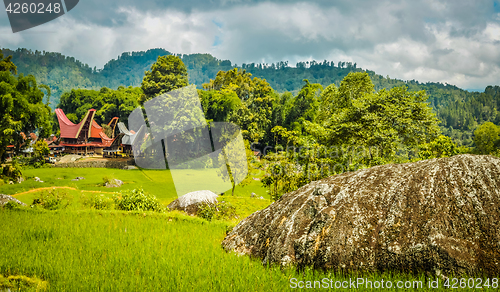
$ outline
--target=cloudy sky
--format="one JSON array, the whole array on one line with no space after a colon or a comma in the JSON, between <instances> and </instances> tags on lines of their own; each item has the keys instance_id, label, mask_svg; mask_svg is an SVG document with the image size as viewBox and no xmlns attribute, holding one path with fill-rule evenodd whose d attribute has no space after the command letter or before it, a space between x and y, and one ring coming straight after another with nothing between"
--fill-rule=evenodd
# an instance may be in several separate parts
<instances>
[{"instance_id":1,"label":"cloudy sky","mask_svg":"<svg viewBox=\"0 0 500 292\"><path fill-rule=\"evenodd\" d=\"M6 12L0 14L0 46L12 49L23 47L35 50L56 51L74 57L91 66L102 68L106 62L126 51L138 51L153 48L163 48L174 53L209 53L220 59L228 59L237 64L265 62L269 63L288 60L290 64L308 60L351 61L362 67L392 78L446 82L467 89L481 89L490 84L500 85L500 3L496 1L479 0L471 1L452 0L394 1L349 0L333 1L324 0L302 1L217 0L175 1L145 0L141 1L123 0L82 0L73 10L55 20L32 29L13 34L10 28Z\"/></svg>"}]
</instances>

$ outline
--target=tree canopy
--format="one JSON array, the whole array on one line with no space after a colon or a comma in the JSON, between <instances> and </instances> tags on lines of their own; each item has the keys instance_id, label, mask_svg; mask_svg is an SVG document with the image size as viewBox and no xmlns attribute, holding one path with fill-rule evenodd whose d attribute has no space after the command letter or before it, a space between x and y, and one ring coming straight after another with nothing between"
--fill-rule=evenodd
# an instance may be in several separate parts
<instances>
[{"instance_id":1,"label":"tree canopy","mask_svg":"<svg viewBox=\"0 0 500 292\"><path fill-rule=\"evenodd\" d=\"M188 85L188 79L187 68L179 57L171 55L166 56L159 56L156 62L151 67L150 71L146 71L141 86L143 93L139 101L141 105L146 101L156 96L184 87Z\"/></svg>"},{"instance_id":2,"label":"tree canopy","mask_svg":"<svg viewBox=\"0 0 500 292\"><path fill-rule=\"evenodd\" d=\"M474 133L474 141L476 146L479 153L484 154L491 154L499 151L500 143L500 127L496 125L491 122L486 122L477 128Z\"/></svg>"},{"instance_id":3,"label":"tree canopy","mask_svg":"<svg viewBox=\"0 0 500 292\"><path fill-rule=\"evenodd\" d=\"M18 152L24 142L24 138L22 133L28 134L37 130L39 137L47 137L51 132L50 113L50 109L47 105L43 103L44 94L37 84L35 77L31 75L25 76L21 74L17 77L13 75L16 67L11 61L10 57L5 58L0 51L0 159L5 159L4 155L6 148L9 144L13 144Z\"/></svg>"}]
</instances>

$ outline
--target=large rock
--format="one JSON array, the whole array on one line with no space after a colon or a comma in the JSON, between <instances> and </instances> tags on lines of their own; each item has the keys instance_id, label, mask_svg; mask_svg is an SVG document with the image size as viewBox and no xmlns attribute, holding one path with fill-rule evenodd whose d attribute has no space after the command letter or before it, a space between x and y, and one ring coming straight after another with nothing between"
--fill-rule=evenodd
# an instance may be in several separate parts
<instances>
[{"instance_id":1,"label":"large rock","mask_svg":"<svg viewBox=\"0 0 500 292\"><path fill-rule=\"evenodd\" d=\"M116 179L111 179L110 181L105 183L105 187L109 188L114 187L121 187L123 185L123 181Z\"/></svg>"},{"instance_id":2,"label":"large rock","mask_svg":"<svg viewBox=\"0 0 500 292\"><path fill-rule=\"evenodd\" d=\"M310 183L296 191L287 194L264 210L258 211L242 221L227 235L222 244L226 250L258 257L265 263L291 264L338 270L425 272L439 275L484 273L496 276L500 275L500 159L492 156L458 155L451 158L435 159L405 164L380 166L334 176Z\"/></svg>"},{"instance_id":3,"label":"large rock","mask_svg":"<svg viewBox=\"0 0 500 292\"><path fill-rule=\"evenodd\" d=\"M170 203L167 207L171 210L180 210L185 212L191 215L196 215L197 212L200 205L208 203L211 204L216 204L218 195L210 191L206 190L197 191L188 193L182 196Z\"/></svg>"},{"instance_id":4,"label":"large rock","mask_svg":"<svg viewBox=\"0 0 500 292\"><path fill-rule=\"evenodd\" d=\"M6 204L10 201L11 201L20 205L25 206L27 205L13 197L8 195L0 194L0 206L2 206Z\"/></svg>"}]
</instances>

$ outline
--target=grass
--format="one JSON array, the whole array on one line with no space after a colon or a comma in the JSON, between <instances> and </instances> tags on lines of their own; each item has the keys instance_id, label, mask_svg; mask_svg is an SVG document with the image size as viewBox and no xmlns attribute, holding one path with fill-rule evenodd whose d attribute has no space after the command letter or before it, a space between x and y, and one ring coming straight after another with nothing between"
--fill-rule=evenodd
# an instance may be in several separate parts
<instances>
[{"instance_id":1,"label":"grass","mask_svg":"<svg viewBox=\"0 0 500 292\"><path fill-rule=\"evenodd\" d=\"M261 266L259 262L225 253L219 245L226 232L226 225L220 222L212 223L179 215L172 218L164 215L148 214L125 214L118 212L6 212L0 212L0 220L8 223L0 232L0 236L5 242L0 249L3 255L0 260L0 271L5 274L19 274L39 277L49 282L51 291L94 291L98 290L129 291L189 291L193 290L208 291L244 291L252 287L260 291L275 289L287 281L286 275L275 269L267 270Z\"/></svg>"},{"instance_id":2,"label":"grass","mask_svg":"<svg viewBox=\"0 0 500 292\"><path fill-rule=\"evenodd\" d=\"M29 177L39 176L45 183L39 183L29 179L21 184L0 186L0 193L15 194L16 198L28 204L43 191L40 187L52 189L59 186L58 191L65 193L71 203L66 209L51 211L28 207L15 210L0 209L0 240L0 291L22 287L22 291L43 291L45 286L50 291L283 291L299 285L311 286L314 291L338 281L356 282L359 276L374 282L391 281L395 286L398 281L422 281L422 291L431 291L424 276L413 276L396 273L375 273L359 275L353 274L344 275L327 272L308 270L298 272L293 268L282 268L274 266L263 266L260 260L224 252L221 243L228 229L243 218L258 210L265 208L270 202L259 181L252 181L245 187L237 186L234 196L228 191L218 199L235 205L238 218L227 221L208 221L176 211L164 213L108 211L91 210L82 204L86 198L97 194L112 197L117 191L141 187L155 195L165 204L177 198L170 171L66 168L28 169L24 174ZM102 188L103 176L122 180L126 183L120 188ZM209 188L212 181L199 178L196 182ZM363 291L373 290L362 285L356 288L342 290ZM87 179L74 182L70 180L80 175ZM252 192L267 199L249 198ZM176 173L185 176L187 180L191 173ZM484 291L497 291L492 287ZM442 280L439 288L443 288Z\"/></svg>"},{"instance_id":3,"label":"grass","mask_svg":"<svg viewBox=\"0 0 500 292\"><path fill-rule=\"evenodd\" d=\"M48 282L48 290L53 291L271 291L283 291L303 280L302 285L323 283L325 277L334 281L347 281L355 279L357 275L343 276L308 270L300 273L293 269L283 269L263 266L260 261L224 252L220 244L226 233L227 224L221 221L209 222L177 213L160 214L150 213L129 213L114 211L10 211L0 211L0 221L3 225L0 232L3 243L0 247L0 273L7 277L13 275L23 275ZM423 281L423 288L427 287L423 277L415 278L397 274L368 274L362 276L374 281ZM371 290L360 287L359 291Z\"/></svg>"},{"instance_id":4,"label":"grass","mask_svg":"<svg viewBox=\"0 0 500 292\"><path fill-rule=\"evenodd\" d=\"M69 187L76 190L106 192L117 192L121 190L131 190L137 188L141 188L150 193L155 195L162 203L167 204L177 198L176 189L173 182L170 170L126 170L106 168L44 168L42 169L28 169L23 171L26 180L20 184L9 185L9 184L0 185L0 193L10 195L22 193L32 190L45 187ZM178 177L188 182L192 188L197 190L204 189L210 190L217 187L217 183L210 179L212 177L205 177L202 170L195 171L194 176L192 170L176 170ZM247 186L236 186L235 191L235 197L250 197L251 193L256 193L258 197L263 196L269 204L269 197L259 181L251 181ZM106 188L102 186L103 180L105 176L122 180L125 184L119 188ZM33 195L19 195L15 197L27 204L32 202ZM45 182L41 183L33 180L34 177L38 177ZM72 181L75 177L84 177L84 180ZM231 195L231 189L225 192L226 197ZM196 180L190 179L191 176L196 177Z\"/></svg>"}]
</instances>

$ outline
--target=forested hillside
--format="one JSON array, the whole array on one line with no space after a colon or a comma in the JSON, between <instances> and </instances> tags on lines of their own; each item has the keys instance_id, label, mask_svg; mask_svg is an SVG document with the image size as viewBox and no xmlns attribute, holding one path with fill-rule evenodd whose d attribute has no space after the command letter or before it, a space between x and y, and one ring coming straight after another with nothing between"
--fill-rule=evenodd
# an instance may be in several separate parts
<instances>
[{"instance_id":1,"label":"forested hillside","mask_svg":"<svg viewBox=\"0 0 500 292\"><path fill-rule=\"evenodd\" d=\"M256 77L266 80L273 89L280 93L288 91L297 94L304 84L303 79L320 84L325 88L332 83L338 85L349 72L367 72L372 80L375 90L390 89L394 87L405 86L411 91L425 90L429 98L428 100L436 113L440 123L441 131L459 144L473 145L473 132L477 127L485 122L500 124L500 88L496 86L488 86L483 93L469 92L452 85L439 83L420 83L414 80L404 81L381 76L372 71L358 68L356 63L325 61L298 62L293 68L286 61L273 64L233 64L228 60L220 60L208 54L191 54L189 55L178 55L187 67L190 84L196 84L199 89L216 76L217 72L230 70L235 67L242 69ZM164 49L151 49L145 52L126 52L104 65L103 69L91 68L72 57L52 52L31 51L26 49L9 50L3 49L4 56L13 55L12 61L17 65L18 73L34 75L37 81L50 87L52 92L50 107L54 108L59 104L61 96L72 89L93 89L98 91L104 86L115 90L120 86L140 86L145 71L149 69L159 56L172 54Z\"/></svg>"}]
</instances>

